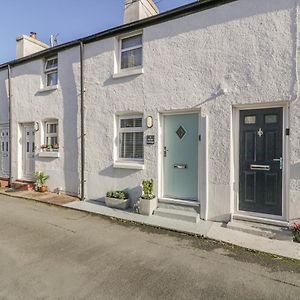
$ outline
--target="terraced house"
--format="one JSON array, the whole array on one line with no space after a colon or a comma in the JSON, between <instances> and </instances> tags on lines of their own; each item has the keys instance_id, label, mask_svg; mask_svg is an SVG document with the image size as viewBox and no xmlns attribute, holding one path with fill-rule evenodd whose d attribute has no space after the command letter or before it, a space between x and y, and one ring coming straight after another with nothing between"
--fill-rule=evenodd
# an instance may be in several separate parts
<instances>
[{"instance_id":1,"label":"terraced house","mask_svg":"<svg viewBox=\"0 0 300 300\"><path fill-rule=\"evenodd\" d=\"M83 200L92 199L103 201L106 192L113 189L128 189L133 204L139 196L141 180L153 177L160 203L196 207L202 219L224 221L233 218L283 224L300 216L300 118L299 79L299 0L208 0L200 1L160 14L152 0L125 0L124 25L90 36L53 47L49 47L36 39L35 35L17 37L17 59L0 66L1 177L8 178L12 184L17 180L32 180L35 171L43 171L50 175L49 183L50 189L77 195Z\"/></svg>"}]
</instances>

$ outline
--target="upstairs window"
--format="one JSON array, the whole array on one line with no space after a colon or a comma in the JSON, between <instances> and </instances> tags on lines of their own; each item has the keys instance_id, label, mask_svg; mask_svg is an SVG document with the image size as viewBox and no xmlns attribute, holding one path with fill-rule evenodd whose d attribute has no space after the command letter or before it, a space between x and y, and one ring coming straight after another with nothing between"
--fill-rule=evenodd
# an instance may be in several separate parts
<instances>
[{"instance_id":1,"label":"upstairs window","mask_svg":"<svg viewBox=\"0 0 300 300\"><path fill-rule=\"evenodd\" d=\"M128 37L120 39L120 69L123 70L128 69L137 68L142 66L142 57L143 43L142 34L138 34L138 35Z\"/></svg>"},{"instance_id":2,"label":"upstairs window","mask_svg":"<svg viewBox=\"0 0 300 300\"><path fill-rule=\"evenodd\" d=\"M57 57L54 57L47 59L45 63L45 71L44 69L45 75L45 82L47 87L54 86L58 84L58 59Z\"/></svg>"},{"instance_id":3,"label":"upstairs window","mask_svg":"<svg viewBox=\"0 0 300 300\"><path fill-rule=\"evenodd\" d=\"M128 117L120 117L119 120L119 159L124 160L143 160L144 156L144 145L143 141L144 139L143 120L142 116L132 116Z\"/></svg>"}]
</instances>

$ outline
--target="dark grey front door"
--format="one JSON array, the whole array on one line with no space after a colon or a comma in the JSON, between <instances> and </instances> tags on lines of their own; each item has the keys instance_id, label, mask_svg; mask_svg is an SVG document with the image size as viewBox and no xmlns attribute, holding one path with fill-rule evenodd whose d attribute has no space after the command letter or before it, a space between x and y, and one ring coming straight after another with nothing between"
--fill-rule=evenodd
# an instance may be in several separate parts
<instances>
[{"instance_id":1,"label":"dark grey front door","mask_svg":"<svg viewBox=\"0 0 300 300\"><path fill-rule=\"evenodd\" d=\"M282 215L282 179L283 157L283 112L282 108L274 108L270 109L244 110L240 112L240 177L239 210L248 211L276 215Z\"/></svg>"}]
</instances>

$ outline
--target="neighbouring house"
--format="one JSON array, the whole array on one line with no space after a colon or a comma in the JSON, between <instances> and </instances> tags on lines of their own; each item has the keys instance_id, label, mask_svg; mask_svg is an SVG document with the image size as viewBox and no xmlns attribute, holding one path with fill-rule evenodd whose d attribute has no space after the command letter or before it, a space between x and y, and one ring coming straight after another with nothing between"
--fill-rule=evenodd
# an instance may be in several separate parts
<instances>
[{"instance_id":1,"label":"neighbouring house","mask_svg":"<svg viewBox=\"0 0 300 300\"><path fill-rule=\"evenodd\" d=\"M103 201L107 190L127 189L133 202L138 199L142 179L153 178L160 203L198 207L201 219L223 221L236 218L281 224L300 217L300 117L299 80L299 0L212 0L200 1L160 14L152 0L125 1L124 25L87 37L49 48L31 35L17 38L17 60L0 65L0 83L1 177L9 177L11 182L18 180L32 180L35 171L43 171L50 175L49 184L50 189L78 195L82 198Z\"/></svg>"}]
</instances>

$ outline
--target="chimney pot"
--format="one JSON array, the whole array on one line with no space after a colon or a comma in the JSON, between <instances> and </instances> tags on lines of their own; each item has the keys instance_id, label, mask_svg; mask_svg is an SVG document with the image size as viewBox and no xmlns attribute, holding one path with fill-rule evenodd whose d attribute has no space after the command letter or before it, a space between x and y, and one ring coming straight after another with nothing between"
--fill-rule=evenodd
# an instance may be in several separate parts
<instances>
[{"instance_id":1,"label":"chimney pot","mask_svg":"<svg viewBox=\"0 0 300 300\"><path fill-rule=\"evenodd\" d=\"M35 32L30 32L30 37L34 39L38 38L37 37L37 33Z\"/></svg>"}]
</instances>

